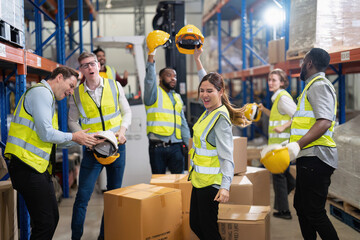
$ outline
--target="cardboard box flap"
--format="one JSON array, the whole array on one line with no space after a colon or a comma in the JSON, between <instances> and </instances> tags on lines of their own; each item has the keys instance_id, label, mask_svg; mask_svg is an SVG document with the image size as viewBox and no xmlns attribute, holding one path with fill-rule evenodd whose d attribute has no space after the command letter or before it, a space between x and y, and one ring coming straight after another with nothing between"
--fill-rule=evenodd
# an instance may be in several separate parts
<instances>
[{"instance_id":1,"label":"cardboard box flap","mask_svg":"<svg viewBox=\"0 0 360 240\"><path fill-rule=\"evenodd\" d=\"M150 184L157 183L173 183L187 181L188 175L189 174L153 174L151 180Z\"/></svg>"},{"instance_id":2,"label":"cardboard box flap","mask_svg":"<svg viewBox=\"0 0 360 240\"><path fill-rule=\"evenodd\" d=\"M245 176L244 175L242 176L234 176L231 184L246 185L252 185L251 181Z\"/></svg>"},{"instance_id":3,"label":"cardboard box flap","mask_svg":"<svg viewBox=\"0 0 360 240\"><path fill-rule=\"evenodd\" d=\"M170 188L159 186L152 185L148 184L138 184L136 185L130 186L109 191L105 192L105 194L107 194L126 197L129 198L138 199L140 200L163 195L169 193L175 192L180 190L174 188Z\"/></svg>"},{"instance_id":4,"label":"cardboard box flap","mask_svg":"<svg viewBox=\"0 0 360 240\"><path fill-rule=\"evenodd\" d=\"M270 211L270 207L268 206L260 206L240 205L220 204L219 208L218 219L221 220L247 221L249 221L264 220Z\"/></svg>"}]
</instances>

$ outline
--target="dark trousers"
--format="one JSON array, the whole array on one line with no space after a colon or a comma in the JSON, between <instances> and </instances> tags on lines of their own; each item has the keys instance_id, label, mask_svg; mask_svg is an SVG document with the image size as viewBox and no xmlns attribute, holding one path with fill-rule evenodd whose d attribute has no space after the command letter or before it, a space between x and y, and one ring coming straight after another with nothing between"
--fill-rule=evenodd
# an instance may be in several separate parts
<instances>
[{"instance_id":1,"label":"dark trousers","mask_svg":"<svg viewBox=\"0 0 360 240\"><path fill-rule=\"evenodd\" d=\"M294 200L294 206L297 212L299 223L304 240L316 240L316 233L318 233L323 240L335 240L339 239L336 231L329 219L326 213L325 206L329 186L331 182L330 178L334 170L334 169L322 161L317 157L301 157L296 160L296 169L297 173L296 186Z\"/></svg>"},{"instance_id":2,"label":"dark trousers","mask_svg":"<svg viewBox=\"0 0 360 240\"><path fill-rule=\"evenodd\" d=\"M151 163L152 174L165 174L167 167L172 174L179 174L183 173L184 169L184 156L183 156L181 143L176 143L166 146L157 146L150 143L149 147L150 165Z\"/></svg>"},{"instance_id":3,"label":"dark trousers","mask_svg":"<svg viewBox=\"0 0 360 240\"><path fill-rule=\"evenodd\" d=\"M275 209L279 211L289 211L288 195L295 187L295 180L288 168L284 173L280 174L272 174L273 180L273 186L275 195L274 208Z\"/></svg>"},{"instance_id":4,"label":"dark trousers","mask_svg":"<svg viewBox=\"0 0 360 240\"><path fill-rule=\"evenodd\" d=\"M50 174L46 170L44 173L40 173L18 159L13 157L10 161L9 168L9 172L13 187L15 189L22 195L28 209L31 221L31 235L30 240L47 240L52 239L59 220L59 214L58 207L53 184Z\"/></svg>"},{"instance_id":5,"label":"dark trousers","mask_svg":"<svg viewBox=\"0 0 360 240\"><path fill-rule=\"evenodd\" d=\"M218 216L218 210L219 202L213 200L219 190L211 186L203 188L197 188L193 187L192 192L191 198L190 213L190 227L200 240L221 240L221 237L219 233L218 222L217 224Z\"/></svg>"}]
</instances>

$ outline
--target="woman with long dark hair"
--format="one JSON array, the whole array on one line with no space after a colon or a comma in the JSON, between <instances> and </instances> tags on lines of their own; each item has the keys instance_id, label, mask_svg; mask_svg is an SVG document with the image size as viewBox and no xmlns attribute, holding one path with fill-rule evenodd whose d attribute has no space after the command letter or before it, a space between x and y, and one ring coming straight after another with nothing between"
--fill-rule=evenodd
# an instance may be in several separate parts
<instances>
[{"instance_id":1,"label":"woman with long dark hair","mask_svg":"<svg viewBox=\"0 0 360 240\"><path fill-rule=\"evenodd\" d=\"M198 96L203 103L206 110L200 117L193 127L193 145L190 151L191 159L191 166L189 174L193 187L191 199L190 214L190 225L195 234L201 239L221 239L218 229L217 219L218 211L218 204L227 202L229 199L229 189L234 173L232 124L244 127L251 123L244 116L244 108L236 108L232 106L225 91L225 84L223 78L217 73L209 73L202 78L198 88Z\"/></svg>"}]
</instances>

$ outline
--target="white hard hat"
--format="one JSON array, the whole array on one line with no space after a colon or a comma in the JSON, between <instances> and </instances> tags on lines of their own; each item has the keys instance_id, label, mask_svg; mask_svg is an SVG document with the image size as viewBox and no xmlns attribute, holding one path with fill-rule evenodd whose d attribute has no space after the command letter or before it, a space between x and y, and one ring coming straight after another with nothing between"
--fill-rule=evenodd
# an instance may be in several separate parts
<instances>
[{"instance_id":1,"label":"white hard hat","mask_svg":"<svg viewBox=\"0 0 360 240\"><path fill-rule=\"evenodd\" d=\"M117 139L114 133L113 132L108 130L109 131L104 131L97 133L97 137L101 139L105 139L105 141L98 144L94 147L94 154L96 158L100 163L105 164L109 164L114 161L115 161L118 156L115 158L111 156L113 156L117 153L118 147ZM109 163L110 158L112 161Z\"/></svg>"}]
</instances>

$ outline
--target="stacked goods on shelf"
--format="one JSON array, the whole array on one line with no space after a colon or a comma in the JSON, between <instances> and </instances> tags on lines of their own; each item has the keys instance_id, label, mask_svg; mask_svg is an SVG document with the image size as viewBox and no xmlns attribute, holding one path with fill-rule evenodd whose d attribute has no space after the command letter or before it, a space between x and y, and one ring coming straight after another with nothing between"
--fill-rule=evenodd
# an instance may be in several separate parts
<instances>
[{"instance_id":1,"label":"stacked goods on shelf","mask_svg":"<svg viewBox=\"0 0 360 240\"><path fill-rule=\"evenodd\" d=\"M14 0L12 1L0 1L0 39L10 42L18 46L23 47L25 46L24 21L24 0Z\"/></svg>"},{"instance_id":2,"label":"stacked goods on shelf","mask_svg":"<svg viewBox=\"0 0 360 240\"><path fill-rule=\"evenodd\" d=\"M360 209L360 163L358 159L360 154L360 131L359 127L360 121L360 115L343 124L336 127L334 133L334 139L337 145L339 161L338 159L338 168L334 172L331 179L331 184L329 189L329 193L359 209Z\"/></svg>"},{"instance_id":3,"label":"stacked goods on shelf","mask_svg":"<svg viewBox=\"0 0 360 240\"><path fill-rule=\"evenodd\" d=\"M202 61L203 60L204 67L207 72L217 72L219 68L218 59L218 36L210 36L205 38L204 43L203 49L204 49ZM238 69L242 69L242 50L241 40L239 39L225 51L224 50L223 55L230 61L232 65ZM235 70L229 63L222 59L221 65L223 73L235 71ZM230 43L234 38L232 37L222 37L221 41L222 43L222 49Z\"/></svg>"},{"instance_id":4,"label":"stacked goods on shelf","mask_svg":"<svg viewBox=\"0 0 360 240\"><path fill-rule=\"evenodd\" d=\"M275 64L279 62L284 62L285 60L285 40L286 39L282 38L280 39L269 41L268 48L268 63L273 64Z\"/></svg>"},{"instance_id":5,"label":"stacked goods on shelf","mask_svg":"<svg viewBox=\"0 0 360 240\"><path fill-rule=\"evenodd\" d=\"M208 13L216 6L219 1L220 0L205 0L207 1L203 1L203 15L207 14Z\"/></svg>"},{"instance_id":6,"label":"stacked goods on shelf","mask_svg":"<svg viewBox=\"0 0 360 240\"><path fill-rule=\"evenodd\" d=\"M287 53L287 58L302 55L314 47L320 47L330 52L340 51L344 49L352 48L360 45L360 39L357 34L360 30L360 2L351 0L330 0L326 1L318 0L291 0L290 21L289 46Z\"/></svg>"}]
</instances>

